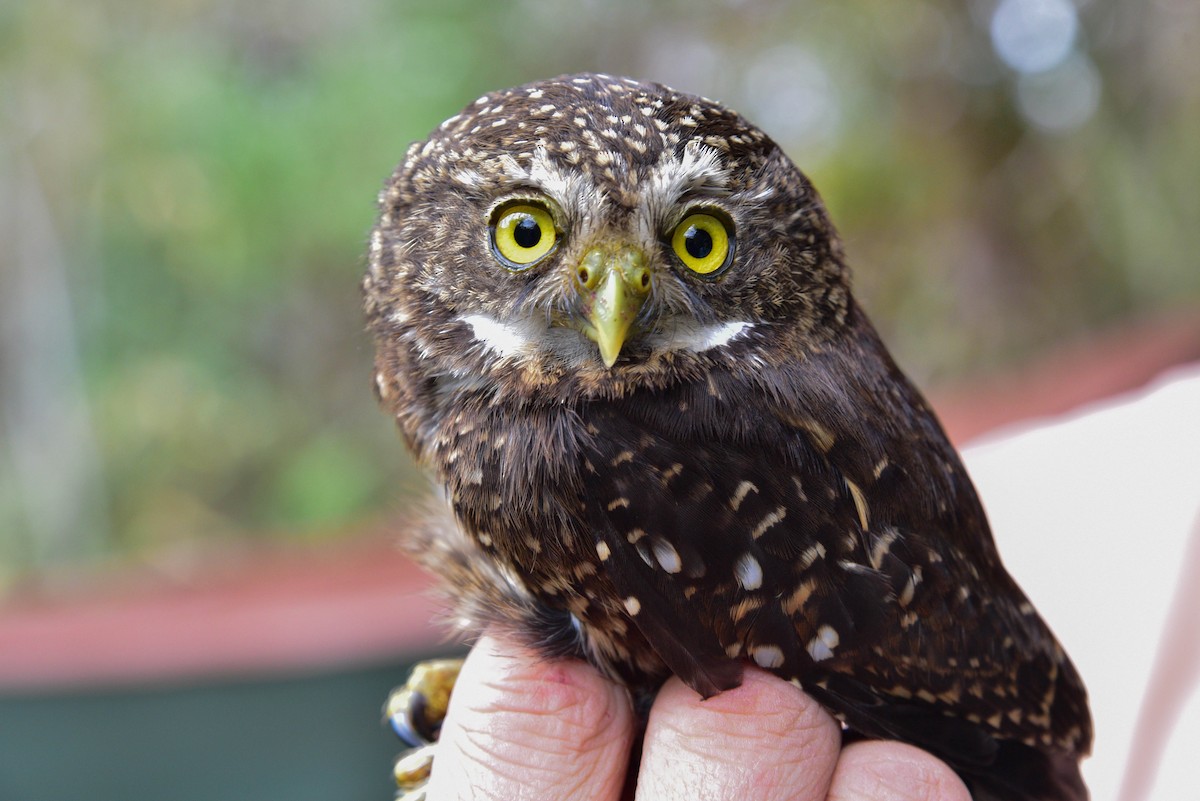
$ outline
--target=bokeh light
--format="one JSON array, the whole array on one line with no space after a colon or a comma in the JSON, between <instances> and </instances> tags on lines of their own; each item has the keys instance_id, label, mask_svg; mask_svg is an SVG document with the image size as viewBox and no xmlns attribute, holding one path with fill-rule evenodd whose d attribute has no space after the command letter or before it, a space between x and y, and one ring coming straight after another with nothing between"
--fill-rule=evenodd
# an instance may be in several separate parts
<instances>
[{"instance_id":1,"label":"bokeh light","mask_svg":"<svg viewBox=\"0 0 1200 801\"><path fill-rule=\"evenodd\" d=\"M990 33L997 53L1010 68L1022 73L1037 73L1053 68L1068 56L1077 35L1078 16L1074 7L1068 0L1001 0L992 15Z\"/></svg>"},{"instance_id":2,"label":"bokeh light","mask_svg":"<svg viewBox=\"0 0 1200 801\"><path fill-rule=\"evenodd\" d=\"M1051 132L1064 132L1078 128L1090 119L1098 107L1101 93L1101 79L1096 68L1088 58L1080 54L1075 54L1049 70L1039 73L1020 75L1017 84L1017 105L1022 114L1039 129Z\"/></svg>"},{"instance_id":3,"label":"bokeh light","mask_svg":"<svg viewBox=\"0 0 1200 801\"><path fill-rule=\"evenodd\" d=\"M815 53L800 46L784 45L768 49L751 58L744 72L745 114L778 139L789 142L809 153L831 143L838 132L841 118L838 95L831 75Z\"/></svg>"}]
</instances>

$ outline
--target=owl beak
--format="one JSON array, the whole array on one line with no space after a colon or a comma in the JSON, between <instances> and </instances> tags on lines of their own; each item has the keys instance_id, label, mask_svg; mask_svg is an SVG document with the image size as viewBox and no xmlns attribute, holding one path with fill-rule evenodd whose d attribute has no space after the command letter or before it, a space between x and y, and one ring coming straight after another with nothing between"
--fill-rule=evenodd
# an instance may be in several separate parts
<instances>
[{"instance_id":1,"label":"owl beak","mask_svg":"<svg viewBox=\"0 0 1200 801\"><path fill-rule=\"evenodd\" d=\"M597 248L587 252L576 270L575 279L582 300L583 312L579 329L597 344L604 364L611 369L617 359L633 325L649 296L652 282L651 273L640 250L630 247L620 247L615 249Z\"/></svg>"}]
</instances>

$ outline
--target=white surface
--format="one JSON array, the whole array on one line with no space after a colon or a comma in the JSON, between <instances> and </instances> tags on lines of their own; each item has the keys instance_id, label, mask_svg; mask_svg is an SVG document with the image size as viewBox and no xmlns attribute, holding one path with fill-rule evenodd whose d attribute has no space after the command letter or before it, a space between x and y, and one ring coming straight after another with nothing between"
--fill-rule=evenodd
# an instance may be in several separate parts
<instances>
[{"instance_id":1,"label":"white surface","mask_svg":"<svg viewBox=\"0 0 1200 801\"><path fill-rule=\"evenodd\" d=\"M1175 687L1171 706L1181 714L1167 735L1156 783L1143 793L1120 795L1130 748L1161 640L1200 642L1200 608L1176 616L1172 631L1163 630L1181 578L1194 584L1200 577L1182 572L1185 550L1200 517L1200 364L1167 375L1145 390L1029 427L1001 432L964 451L964 458L986 506L1004 562L1064 643L1089 688L1096 731L1094 752L1083 768L1094 801L1132 801L1137 798L1200 800L1200 699L1195 679ZM1147 722L1160 733L1171 721Z\"/></svg>"}]
</instances>

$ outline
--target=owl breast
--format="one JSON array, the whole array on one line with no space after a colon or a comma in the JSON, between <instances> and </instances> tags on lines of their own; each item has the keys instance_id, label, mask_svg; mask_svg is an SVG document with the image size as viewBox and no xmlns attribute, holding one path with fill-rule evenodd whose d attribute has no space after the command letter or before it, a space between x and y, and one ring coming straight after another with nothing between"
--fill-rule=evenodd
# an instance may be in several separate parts
<instances>
[{"instance_id":1,"label":"owl breast","mask_svg":"<svg viewBox=\"0 0 1200 801\"><path fill-rule=\"evenodd\" d=\"M539 645L547 656L574 656L588 659L606 674L636 688L654 689L670 672L634 622L605 565L608 554L590 522L607 493L598 463L604 451L605 433L595 426L596 404L561 404L523 398L497 399L494 393L480 392L456 398L453 411L442 418L431 454L458 524L481 552L480 562L496 561L504 572L504 586L476 585L480 598L467 599L465 606L474 610L507 609L511 604L490 594L517 592L528 606L519 618L484 615L474 626L516 626L529 642Z\"/></svg>"},{"instance_id":2,"label":"owl breast","mask_svg":"<svg viewBox=\"0 0 1200 801\"><path fill-rule=\"evenodd\" d=\"M635 688L652 688L672 672L707 696L739 682L742 659L797 677L817 659L833 662L839 638L854 639L861 628L882 626L882 597L899 593L912 573L897 569L891 577L871 568L845 574L834 587L828 580L828 565L864 546L852 490L808 440L790 433L729 375L711 370L703 380L682 380L664 388L635 390L620 397L588 397L569 404L498 397L488 391L457 399L439 427L435 456L456 518L480 549L506 566L508 583L520 586L543 611L533 641L546 643L547 652L583 655Z\"/></svg>"}]
</instances>

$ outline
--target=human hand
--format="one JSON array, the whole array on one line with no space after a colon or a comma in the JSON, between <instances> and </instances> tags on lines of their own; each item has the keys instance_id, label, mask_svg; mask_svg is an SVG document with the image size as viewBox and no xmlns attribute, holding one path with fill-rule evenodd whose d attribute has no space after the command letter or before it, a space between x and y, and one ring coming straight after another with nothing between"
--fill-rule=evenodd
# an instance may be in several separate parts
<instances>
[{"instance_id":1,"label":"human hand","mask_svg":"<svg viewBox=\"0 0 1200 801\"><path fill-rule=\"evenodd\" d=\"M636 797L641 801L707 800L788 801L971 801L965 786L947 765L917 748L896 742L864 741L842 748L839 723L796 686L747 666L743 684L705 701L675 678L665 684L653 705L645 734ZM508 640L484 636L464 663L442 731L426 797L431 801L455 801L459 799L617 801L621 795L636 729L634 715L626 692L580 660L546 661Z\"/></svg>"}]
</instances>

